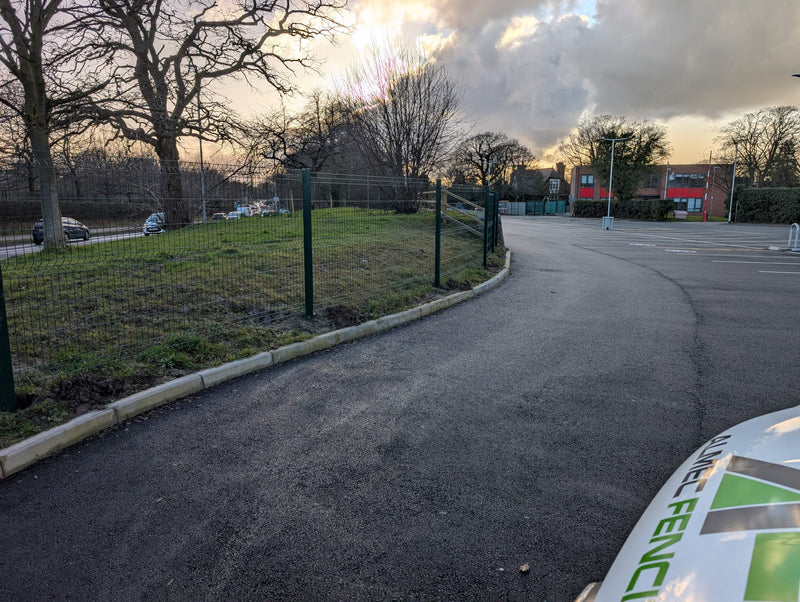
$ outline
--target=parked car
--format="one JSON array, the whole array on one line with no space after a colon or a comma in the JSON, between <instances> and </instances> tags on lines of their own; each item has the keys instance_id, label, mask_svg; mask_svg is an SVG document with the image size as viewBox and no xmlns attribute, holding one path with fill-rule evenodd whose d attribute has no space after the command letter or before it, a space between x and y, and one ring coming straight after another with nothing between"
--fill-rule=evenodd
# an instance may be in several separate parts
<instances>
[{"instance_id":1,"label":"parked car","mask_svg":"<svg viewBox=\"0 0 800 602\"><path fill-rule=\"evenodd\" d=\"M88 228L76 219L68 217L62 217L62 225L65 236L68 240L88 240L90 236L90 232ZM33 224L32 234L33 242L38 245L43 243L44 239L43 224L44 220L39 220Z\"/></svg>"},{"instance_id":2,"label":"parked car","mask_svg":"<svg viewBox=\"0 0 800 602\"><path fill-rule=\"evenodd\" d=\"M143 232L145 236L156 234L164 233L164 224L165 218L164 213L152 213L147 219L143 227Z\"/></svg>"},{"instance_id":3,"label":"parked car","mask_svg":"<svg viewBox=\"0 0 800 602\"><path fill-rule=\"evenodd\" d=\"M227 214L227 219L239 219L242 217L242 213L239 211L232 211Z\"/></svg>"},{"instance_id":4,"label":"parked car","mask_svg":"<svg viewBox=\"0 0 800 602\"><path fill-rule=\"evenodd\" d=\"M216 212L218 213L213 213L211 217L211 220L225 220L227 219L227 215L223 212Z\"/></svg>"},{"instance_id":5,"label":"parked car","mask_svg":"<svg viewBox=\"0 0 800 602\"><path fill-rule=\"evenodd\" d=\"M575 602L642 601L674 602L763 601L780 602L798 599L800 592L800 467L797 460L800 447L800 405L749 420L731 428L710 440L684 462L666 483L647 508L625 542L603 581L589 584Z\"/></svg>"}]
</instances>

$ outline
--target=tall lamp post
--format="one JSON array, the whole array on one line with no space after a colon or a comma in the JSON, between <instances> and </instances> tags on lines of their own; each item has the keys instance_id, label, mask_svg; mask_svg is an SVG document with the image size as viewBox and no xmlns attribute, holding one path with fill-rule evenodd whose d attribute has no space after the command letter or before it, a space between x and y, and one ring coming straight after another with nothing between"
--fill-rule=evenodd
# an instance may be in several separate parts
<instances>
[{"instance_id":1,"label":"tall lamp post","mask_svg":"<svg viewBox=\"0 0 800 602\"><path fill-rule=\"evenodd\" d=\"M732 174L731 188L729 206L728 223L731 223L732 219L733 200L735 184L736 174L736 168L738 156L738 141L734 141L735 147L735 151Z\"/></svg>"},{"instance_id":2,"label":"tall lamp post","mask_svg":"<svg viewBox=\"0 0 800 602\"><path fill-rule=\"evenodd\" d=\"M198 105L199 149L201 174L201 190L202 212L202 220L205 224L207 220L205 188L204 165L203 147L202 142L203 137L202 126L201 103L199 91L197 99Z\"/></svg>"},{"instance_id":3,"label":"tall lamp post","mask_svg":"<svg viewBox=\"0 0 800 602\"><path fill-rule=\"evenodd\" d=\"M608 202L607 217L610 218L610 212L612 193L613 169L614 161L615 143L618 141L625 141L630 139L630 137L625 137L623 138L602 138L599 140L610 141L612 145L611 159L609 181Z\"/></svg>"},{"instance_id":4,"label":"tall lamp post","mask_svg":"<svg viewBox=\"0 0 800 602\"><path fill-rule=\"evenodd\" d=\"M202 113L200 93L201 90L200 81L197 75L197 67L193 64L192 64L197 82L197 99L198 121L198 139L199 145L200 167L201 170L200 175L202 212L202 222L206 224L207 220L205 187L204 166L203 144Z\"/></svg>"}]
</instances>

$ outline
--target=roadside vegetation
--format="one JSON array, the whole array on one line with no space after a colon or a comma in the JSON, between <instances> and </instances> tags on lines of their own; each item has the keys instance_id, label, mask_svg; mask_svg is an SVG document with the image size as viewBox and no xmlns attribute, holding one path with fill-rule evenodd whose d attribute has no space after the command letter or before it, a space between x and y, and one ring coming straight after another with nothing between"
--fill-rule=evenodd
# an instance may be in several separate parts
<instances>
[{"instance_id":1,"label":"roadside vegetation","mask_svg":"<svg viewBox=\"0 0 800 602\"><path fill-rule=\"evenodd\" d=\"M0 448L114 400L182 375L310 338L317 334L394 313L484 281L503 264L502 249L492 258L490 270L482 269L480 244L471 233L447 232L443 246L442 289L433 288L433 214L424 212L408 215L376 210L328 209L313 211L315 234L315 319L305 319L302 277L302 220L297 216L246 219L235 222L201 224L156 236L70 247L67 252L46 252L20 256L4 262L5 289L20 411L0 414ZM50 345L52 351L42 359L41 346Z\"/></svg>"}]
</instances>

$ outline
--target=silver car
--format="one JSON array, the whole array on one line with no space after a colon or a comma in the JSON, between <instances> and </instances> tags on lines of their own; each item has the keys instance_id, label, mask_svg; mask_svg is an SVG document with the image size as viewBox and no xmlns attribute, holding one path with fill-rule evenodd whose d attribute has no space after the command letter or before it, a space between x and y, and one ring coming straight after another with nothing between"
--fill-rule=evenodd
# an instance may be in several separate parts
<instances>
[{"instance_id":1,"label":"silver car","mask_svg":"<svg viewBox=\"0 0 800 602\"><path fill-rule=\"evenodd\" d=\"M143 227L143 233L146 237L151 234L159 234L165 232L164 225L165 220L164 213L152 213L147 219Z\"/></svg>"}]
</instances>

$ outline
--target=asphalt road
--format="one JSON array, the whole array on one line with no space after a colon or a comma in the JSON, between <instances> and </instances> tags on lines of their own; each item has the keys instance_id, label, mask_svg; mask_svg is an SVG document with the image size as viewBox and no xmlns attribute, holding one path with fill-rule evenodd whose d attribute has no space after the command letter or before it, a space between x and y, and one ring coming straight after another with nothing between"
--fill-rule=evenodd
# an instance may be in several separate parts
<instances>
[{"instance_id":1,"label":"asphalt road","mask_svg":"<svg viewBox=\"0 0 800 602\"><path fill-rule=\"evenodd\" d=\"M719 431L750 417L800 403L796 334L799 315L800 256L766 250L769 245L786 245L788 227L690 223L652 224L618 222L614 231L600 231L598 219L504 218L505 237L514 254L513 273L499 289L416 323L253 375L165 407L72 448L0 483L0 599L19 600L503 600L570 601L588 581L601 579L634 522L664 480L696 447Z\"/></svg>"},{"instance_id":2,"label":"asphalt road","mask_svg":"<svg viewBox=\"0 0 800 602\"><path fill-rule=\"evenodd\" d=\"M114 232L112 233L104 232L104 229L93 230L92 236L87 241L79 240L69 240L68 245L88 245L103 242L110 242L145 236L139 229L133 232ZM25 238L4 246L0 246L0 260L3 260L20 255L34 253L42 250L42 245L37 245L29 241L30 237L26 236Z\"/></svg>"}]
</instances>

